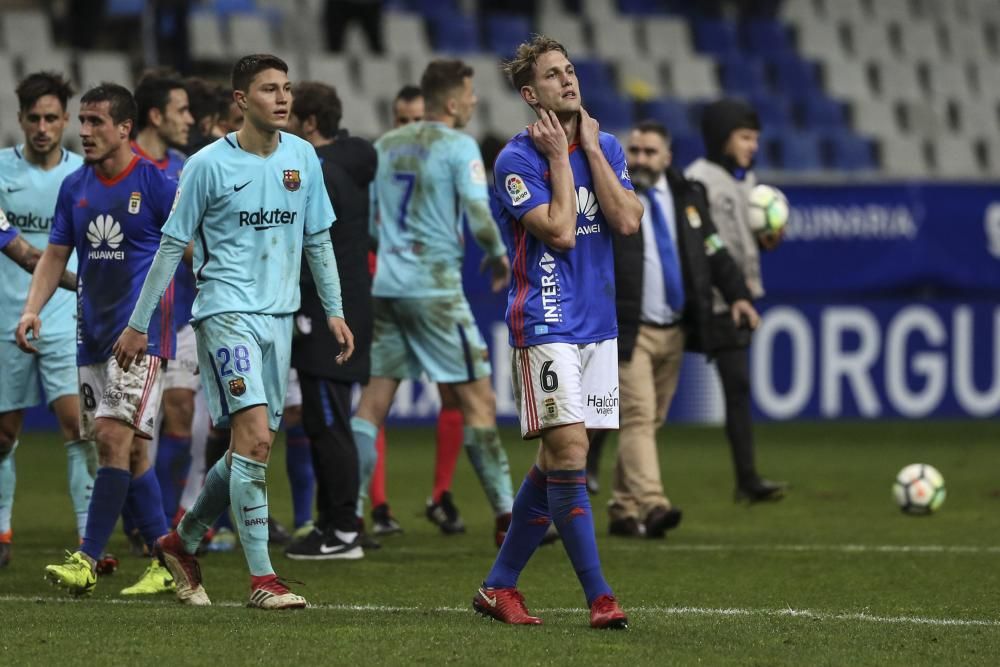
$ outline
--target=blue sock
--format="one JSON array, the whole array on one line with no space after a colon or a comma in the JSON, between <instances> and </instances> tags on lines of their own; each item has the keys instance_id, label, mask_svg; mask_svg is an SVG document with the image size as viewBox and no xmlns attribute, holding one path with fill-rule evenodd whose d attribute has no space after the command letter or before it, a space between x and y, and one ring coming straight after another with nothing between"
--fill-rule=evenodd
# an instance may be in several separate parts
<instances>
[{"instance_id":1,"label":"blue sock","mask_svg":"<svg viewBox=\"0 0 1000 667\"><path fill-rule=\"evenodd\" d=\"M270 560L268 550L269 531L268 522L268 505L265 476L267 464L232 453L230 492L230 502L236 517L237 528L251 576L266 576L274 573Z\"/></svg>"},{"instance_id":2,"label":"blue sock","mask_svg":"<svg viewBox=\"0 0 1000 667\"><path fill-rule=\"evenodd\" d=\"M315 478L312 460L311 443L302 425L299 424L285 429L286 437L286 471L289 479L292 496L294 520L294 526L297 528L311 520Z\"/></svg>"},{"instance_id":3,"label":"blue sock","mask_svg":"<svg viewBox=\"0 0 1000 667\"><path fill-rule=\"evenodd\" d=\"M510 513L512 509L512 487L508 459L495 426L487 428L466 426L463 432L463 443L467 454L486 494L495 515Z\"/></svg>"},{"instance_id":4,"label":"blue sock","mask_svg":"<svg viewBox=\"0 0 1000 667\"><path fill-rule=\"evenodd\" d=\"M513 502L512 517L509 529L492 568L485 581L485 586L493 588L511 588L516 586L519 575L542 540L551 521L548 502L547 481L545 475L534 465L523 482Z\"/></svg>"},{"instance_id":5,"label":"blue sock","mask_svg":"<svg viewBox=\"0 0 1000 667\"><path fill-rule=\"evenodd\" d=\"M140 476L132 478L126 498L126 504L146 545L151 549L155 540L166 534L169 529L165 516L159 483L154 469L150 468Z\"/></svg>"},{"instance_id":6,"label":"blue sock","mask_svg":"<svg viewBox=\"0 0 1000 667\"><path fill-rule=\"evenodd\" d=\"M67 458L67 468L69 493L76 518L78 535L82 539L86 529L88 508L94 481L94 472L96 468L96 446L92 441L76 440L65 443Z\"/></svg>"},{"instance_id":7,"label":"blue sock","mask_svg":"<svg viewBox=\"0 0 1000 667\"><path fill-rule=\"evenodd\" d=\"M230 492L231 470L224 455L208 470L201 492L192 507L185 514L178 526L177 531L188 553L194 554L205 534L220 515L228 518L227 508L230 502Z\"/></svg>"},{"instance_id":8,"label":"blue sock","mask_svg":"<svg viewBox=\"0 0 1000 667\"><path fill-rule=\"evenodd\" d=\"M16 469L14 461L14 453L18 444L16 440L12 445L10 451L0 457L0 534L11 532L11 519L16 483Z\"/></svg>"},{"instance_id":9,"label":"blue sock","mask_svg":"<svg viewBox=\"0 0 1000 667\"><path fill-rule=\"evenodd\" d=\"M125 470L109 467L100 467L97 472L88 512L87 525L81 551L95 561L100 559L125 504L131 480L131 473Z\"/></svg>"},{"instance_id":10,"label":"blue sock","mask_svg":"<svg viewBox=\"0 0 1000 667\"><path fill-rule=\"evenodd\" d=\"M375 445L378 429L373 423L361 418L355 417L350 421L358 456L359 468L359 494L357 510L357 516L363 516L363 505L368 496L369 487L377 461L377 451Z\"/></svg>"},{"instance_id":11,"label":"blue sock","mask_svg":"<svg viewBox=\"0 0 1000 667\"><path fill-rule=\"evenodd\" d=\"M585 593L588 606L601 594L611 594L611 590L603 576L597 549L593 519L584 470L560 470L548 472L548 502L551 515L556 524L563 544Z\"/></svg>"},{"instance_id":12,"label":"blue sock","mask_svg":"<svg viewBox=\"0 0 1000 667\"><path fill-rule=\"evenodd\" d=\"M191 438L161 433L156 454L155 473L158 480L163 502L163 510L168 522L172 521L177 511L179 500L191 466Z\"/></svg>"}]
</instances>

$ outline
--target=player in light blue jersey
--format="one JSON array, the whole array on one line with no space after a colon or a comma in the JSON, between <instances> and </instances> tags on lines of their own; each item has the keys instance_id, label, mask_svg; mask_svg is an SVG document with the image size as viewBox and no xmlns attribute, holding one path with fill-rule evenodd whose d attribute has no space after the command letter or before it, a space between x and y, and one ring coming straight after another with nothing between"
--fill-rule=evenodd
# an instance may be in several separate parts
<instances>
[{"instance_id":1,"label":"player in light blue jersey","mask_svg":"<svg viewBox=\"0 0 1000 667\"><path fill-rule=\"evenodd\" d=\"M164 229L164 238L131 320L114 348L123 367L143 357L153 307L166 288L188 241L195 239L194 265L198 291L193 310L201 377L215 425L232 427L230 450L209 472L198 500L173 532L157 542L156 551L178 582L178 598L187 604L210 605L194 555L207 529L231 504L252 578L249 606L269 609L302 608L307 601L289 590L275 574L268 554L268 503L264 476L272 442L281 419L290 364L292 316L298 310L301 258L304 249L331 329L341 346L339 360L350 358L354 340L343 318L338 272L328 229L335 219L315 150L308 142L279 130L287 126L292 98L286 63L273 55L254 55L242 57L233 68L234 98L245 114L243 127L200 150L185 165L173 211Z\"/></svg>"},{"instance_id":2,"label":"player in light blue jersey","mask_svg":"<svg viewBox=\"0 0 1000 667\"><path fill-rule=\"evenodd\" d=\"M617 331L612 233L633 234L639 229L643 208L632 190L622 148L614 137L603 132L582 106L578 79L564 47L554 40L538 35L520 47L505 69L514 87L540 118L501 150L495 165L495 207L506 235L510 238L514 280L509 293L507 316L512 346L512 380L524 438L542 437L536 461L516 496L511 528L490 572L472 602L476 611L510 624L540 624L542 619L530 615L516 586L518 577L544 536L549 520L555 523L590 606L590 626L597 628L626 628L627 621L602 574L585 476L588 428L607 429L618 427Z\"/></svg>"},{"instance_id":3,"label":"player in light blue jersey","mask_svg":"<svg viewBox=\"0 0 1000 667\"><path fill-rule=\"evenodd\" d=\"M0 264L0 545L11 542L11 515L16 481L14 457L25 409L41 403L40 384L46 400L57 417L66 446L70 497L76 516L78 534L81 539L85 528L95 454L93 444L80 438L76 364L75 359L76 307L74 294L59 289L41 314L48 324L45 339L38 342L38 355L26 355L16 348L14 332L32 278L8 261ZM0 206L6 213L7 222L20 233L22 239L39 250L47 245L59 188L64 178L82 164L82 158L62 147L62 137L68 118L67 102L73 92L70 85L60 74L41 72L28 75L18 86L19 120L24 136L24 143L0 151ZM76 271L76 256L70 259L68 270Z\"/></svg>"},{"instance_id":4,"label":"player in light blue jersey","mask_svg":"<svg viewBox=\"0 0 1000 667\"><path fill-rule=\"evenodd\" d=\"M420 81L425 100L425 119L390 131L376 142L378 169L370 190L378 245L377 268L373 284L374 336L371 351L371 379L363 391L352 426L361 466L361 488L366 490L376 461L375 438L387 415L400 381L425 373L432 382L451 385L458 395L464 419L464 446L495 514L497 546L501 543L510 521L512 493L508 462L496 428L495 402L488 351L462 289L461 267L464 250L462 212L466 213L474 239L485 251L484 265L491 270L494 291L506 287L511 272L504 245L489 210L485 170L476 141L458 130L468 122L476 105L471 68L457 60L436 60L427 66Z\"/></svg>"},{"instance_id":5,"label":"player in light blue jersey","mask_svg":"<svg viewBox=\"0 0 1000 667\"><path fill-rule=\"evenodd\" d=\"M167 532L157 479L150 469L145 445L156 422L162 384L161 365L173 356L174 333L169 296L156 305L156 323L145 362L123 370L111 355L116 336L132 311L144 277L152 262L177 187L156 168L132 153L127 140L135 119L135 104L129 89L107 82L88 91L80 99L80 132L86 163L67 177L60 188L49 242L34 276L15 335L22 351L35 353L37 342L44 339L48 329L40 315L50 297L72 251L78 254L77 359L82 434L97 441L100 466L95 476L84 537L80 549L68 555L64 563L46 566L46 578L77 596L90 593L96 583L95 569L121 512L127 505L148 545ZM154 561L140 580L151 585L149 592L173 590L170 575Z\"/></svg>"}]
</instances>

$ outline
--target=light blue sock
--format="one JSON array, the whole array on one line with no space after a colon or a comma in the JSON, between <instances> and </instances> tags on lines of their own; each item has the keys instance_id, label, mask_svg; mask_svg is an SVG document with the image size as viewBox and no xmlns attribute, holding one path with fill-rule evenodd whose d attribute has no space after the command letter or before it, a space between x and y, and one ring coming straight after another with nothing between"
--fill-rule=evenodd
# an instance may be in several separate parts
<instances>
[{"instance_id":1,"label":"light blue sock","mask_svg":"<svg viewBox=\"0 0 1000 667\"><path fill-rule=\"evenodd\" d=\"M507 455L503 447L496 427L476 427L466 426L463 431L464 437L463 442L466 452L493 509L495 515L512 512L513 500L512 485Z\"/></svg>"},{"instance_id":2,"label":"light blue sock","mask_svg":"<svg viewBox=\"0 0 1000 667\"><path fill-rule=\"evenodd\" d=\"M88 510L96 472L97 456L95 444L91 441L83 440L75 440L64 443L67 457L67 470L69 494L76 518L78 534L81 540L85 534Z\"/></svg>"},{"instance_id":3,"label":"light blue sock","mask_svg":"<svg viewBox=\"0 0 1000 667\"><path fill-rule=\"evenodd\" d=\"M14 441L9 452L0 457L0 534L11 532L11 519L16 483L16 470L14 460L14 453L18 445L18 441Z\"/></svg>"},{"instance_id":4,"label":"light blue sock","mask_svg":"<svg viewBox=\"0 0 1000 667\"><path fill-rule=\"evenodd\" d=\"M265 576L275 574L270 561L268 550L269 529L268 524L268 506L265 476L268 465L233 453L232 458L230 486L230 500L234 513L242 547L252 576Z\"/></svg>"},{"instance_id":5,"label":"light blue sock","mask_svg":"<svg viewBox=\"0 0 1000 667\"><path fill-rule=\"evenodd\" d=\"M201 492L190 510L184 515L177 529L186 551L191 554L195 553L203 537L219 516L225 512L230 502L230 492L231 470L226 461L227 456L223 455L211 468L207 474Z\"/></svg>"},{"instance_id":6,"label":"light blue sock","mask_svg":"<svg viewBox=\"0 0 1000 667\"><path fill-rule=\"evenodd\" d=\"M375 445L378 429L373 423L361 418L355 417L350 421L357 451L359 466L359 494L357 510L357 516L363 516L364 501L368 499L368 491L377 461L377 451Z\"/></svg>"}]
</instances>

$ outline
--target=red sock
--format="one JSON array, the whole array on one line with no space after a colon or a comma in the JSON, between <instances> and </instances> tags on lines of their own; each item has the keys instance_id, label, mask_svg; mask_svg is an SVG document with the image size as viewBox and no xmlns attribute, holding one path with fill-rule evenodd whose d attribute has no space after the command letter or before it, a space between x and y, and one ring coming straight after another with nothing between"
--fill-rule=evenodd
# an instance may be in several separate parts
<instances>
[{"instance_id":1,"label":"red sock","mask_svg":"<svg viewBox=\"0 0 1000 667\"><path fill-rule=\"evenodd\" d=\"M377 461L370 484L369 493L372 508L386 503L385 478L385 469L386 447L385 431L383 426L379 431L375 443L377 454Z\"/></svg>"},{"instance_id":2,"label":"red sock","mask_svg":"<svg viewBox=\"0 0 1000 667\"><path fill-rule=\"evenodd\" d=\"M437 445L436 450L433 498L434 503L439 502L441 494L450 489L456 464L462 448L463 440L463 428L464 424L461 411L456 408L441 410L437 423L436 440Z\"/></svg>"}]
</instances>

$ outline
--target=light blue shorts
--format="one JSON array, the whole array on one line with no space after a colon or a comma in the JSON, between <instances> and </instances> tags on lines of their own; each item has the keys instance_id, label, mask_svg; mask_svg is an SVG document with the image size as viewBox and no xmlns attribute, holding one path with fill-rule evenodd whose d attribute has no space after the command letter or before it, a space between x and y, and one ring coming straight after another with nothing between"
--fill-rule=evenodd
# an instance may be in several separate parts
<instances>
[{"instance_id":1,"label":"light blue shorts","mask_svg":"<svg viewBox=\"0 0 1000 667\"><path fill-rule=\"evenodd\" d=\"M57 398L67 395L76 395L78 390L78 375L76 361L76 337L47 338L43 337L34 344L39 349L39 354L28 354L21 351L13 341L0 341L0 413L34 407L42 402L40 387L44 390L45 401L50 404Z\"/></svg>"},{"instance_id":2,"label":"light blue shorts","mask_svg":"<svg viewBox=\"0 0 1000 667\"><path fill-rule=\"evenodd\" d=\"M439 383L467 383L492 374L488 350L466 299L462 296L442 298L377 298L373 299L374 319L373 340L371 350L371 376L401 379L417 379L423 371L431 381Z\"/></svg>"},{"instance_id":3,"label":"light blue shorts","mask_svg":"<svg viewBox=\"0 0 1000 667\"><path fill-rule=\"evenodd\" d=\"M242 313L225 313L209 317L194 324L200 373L213 423L218 427L227 427L232 414L253 406L262 405L267 407L269 427L273 432L278 429L283 412L290 365L292 326L292 316Z\"/></svg>"}]
</instances>

